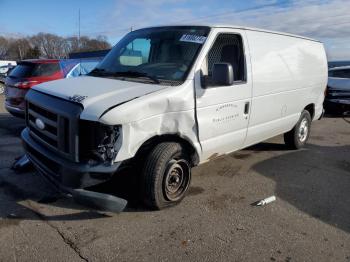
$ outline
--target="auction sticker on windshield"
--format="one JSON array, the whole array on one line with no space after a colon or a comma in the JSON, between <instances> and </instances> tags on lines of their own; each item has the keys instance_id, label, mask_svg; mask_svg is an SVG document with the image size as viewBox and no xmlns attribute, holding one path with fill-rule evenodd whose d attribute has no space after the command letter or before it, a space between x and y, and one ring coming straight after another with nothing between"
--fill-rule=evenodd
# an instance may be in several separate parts
<instances>
[{"instance_id":1,"label":"auction sticker on windshield","mask_svg":"<svg viewBox=\"0 0 350 262\"><path fill-rule=\"evenodd\" d=\"M180 41L185 42L190 42L202 44L205 42L206 38L205 36L201 36L195 35L184 34L180 39Z\"/></svg>"}]
</instances>

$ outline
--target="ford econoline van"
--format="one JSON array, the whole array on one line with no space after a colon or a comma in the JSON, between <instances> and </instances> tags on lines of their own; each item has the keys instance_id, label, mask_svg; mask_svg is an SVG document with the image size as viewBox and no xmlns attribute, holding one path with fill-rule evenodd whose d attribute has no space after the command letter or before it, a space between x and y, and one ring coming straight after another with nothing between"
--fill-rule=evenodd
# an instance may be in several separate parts
<instances>
[{"instance_id":1,"label":"ford econoline van","mask_svg":"<svg viewBox=\"0 0 350 262\"><path fill-rule=\"evenodd\" d=\"M140 165L139 179L145 204L152 209L159 209L179 203L185 196L190 184L192 167L275 136L283 134L286 146L296 149L303 147L309 138L312 121L322 117L324 95L327 82L327 60L323 44L318 41L295 35L237 26L210 25L206 26L183 25L145 28L131 32L121 39L94 70L86 76L43 83L32 88L26 96L26 127L22 133L25 150L29 159L44 176L64 190L83 189L109 180L124 167L130 165Z\"/></svg>"}]
</instances>

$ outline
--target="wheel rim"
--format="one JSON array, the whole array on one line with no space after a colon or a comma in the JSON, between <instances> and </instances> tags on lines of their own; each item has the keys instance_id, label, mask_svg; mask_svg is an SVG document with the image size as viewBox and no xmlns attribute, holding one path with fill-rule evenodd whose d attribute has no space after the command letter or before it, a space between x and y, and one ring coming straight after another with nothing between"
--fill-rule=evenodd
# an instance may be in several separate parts
<instances>
[{"instance_id":1,"label":"wheel rim","mask_svg":"<svg viewBox=\"0 0 350 262\"><path fill-rule=\"evenodd\" d=\"M4 85L3 87L1 83L0 85L0 94L4 93Z\"/></svg>"},{"instance_id":2,"label":"wheel rim","mask_svg":"<svg viewBox=\"0 0 350 262\"><path fill-rule=\"evenodd\" d=\"M164 194L167 200L171 201L175 201L180 199L184 194L188 188L191 174L189 165L188 165L187 161L183 160L177 160L173 159L168 163L164 179Z\"/></svg>"},{"instance_id":3,"label":"wheel rim","mask_svg":"<svg viewBox=\"0 0 350 262\"><path fill-rule=\"evenodd\" d=\"M304 143L306 140L308 136L309 128L309 124L307 119L305 118L304 117L300 124L299 128L298 137L300 142Z\"/></svg>"}]
</instances>

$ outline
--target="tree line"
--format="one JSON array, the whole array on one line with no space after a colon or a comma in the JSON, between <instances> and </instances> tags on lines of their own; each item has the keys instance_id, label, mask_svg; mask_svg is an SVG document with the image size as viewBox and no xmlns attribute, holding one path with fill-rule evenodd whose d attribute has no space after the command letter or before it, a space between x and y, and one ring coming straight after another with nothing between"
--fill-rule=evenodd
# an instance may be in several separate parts
<instances>
[{"instance_id":1,"label":"tree line","mask_svg":"<svg viewBox=\"0 0 350 262\"><path fill-rule=\"evenodd\" d=\"M38 33L38 34L31 36L16 38L0 36L0 60L17 60L42 58L55 59L68 58L69 53L102 50L111 48L111 46L108 42L106 36L97 36L96 38L92 38L85 36L80 37L80 41L77 36L63 37L54 34L46 33Z\"/></svg>"}]
</instances>

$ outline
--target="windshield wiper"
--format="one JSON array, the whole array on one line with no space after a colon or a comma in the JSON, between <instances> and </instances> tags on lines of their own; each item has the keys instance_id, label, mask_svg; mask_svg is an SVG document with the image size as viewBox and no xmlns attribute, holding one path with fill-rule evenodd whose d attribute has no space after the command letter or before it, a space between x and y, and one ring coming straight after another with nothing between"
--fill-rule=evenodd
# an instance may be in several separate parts
<instances>
[{"instance_id":1,"label":"windshield wiper","mask_svg":"<svg viewBox=\"0 0 350 262\"><path fill-rule=\"evenodd\" d=\"M104 69L100 68L96 68L92 70L88 75L93 76L104 76L109 77L107 76L120 77L140 78L146 78L151 80L155 83L159 84L161 82L156 77L148 74L144 72L133 71L129 71L111 72L107 71Z\"/></svg>"},{"instance_id":2,"label":"windshield wiper","mask_svg":"<svg viewBox=\"0 0 350 262\"><path fill-rule=\"evenodd\" d=\"M159 79L156 77L152 75L150 75L144 72L132 71L123 71L119 72L115 72L111 74L112 76L119 77L128 77L133 78L133 77L137 78L141 78L143 77L149 79L158 84L160 83Z\"/></svg>"},{"instance_id":3,"label":"windshield wiper","mask_svg":"<svg viewBox=\"0 0 350 262\"><path fill-rule=\"evenodd\" d=\"M89 73L86 75L97 76L105 76L109 74L109 72L108 72L104 69L98 68L93 69L90 73Z\"/></svg>"}]
</instances>

